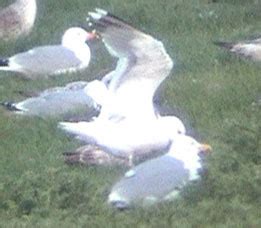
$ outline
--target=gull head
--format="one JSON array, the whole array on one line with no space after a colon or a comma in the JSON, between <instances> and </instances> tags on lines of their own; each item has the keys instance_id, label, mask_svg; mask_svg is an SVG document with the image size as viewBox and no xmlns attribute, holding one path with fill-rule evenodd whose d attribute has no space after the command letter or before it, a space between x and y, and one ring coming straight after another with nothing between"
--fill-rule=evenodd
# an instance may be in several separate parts
<instances>
[{"instance_id":1,"label":"gull head","mask_svg":"<svg viewBox=\"0 0 261 228\"><path fill-rule=\"evenodd\" d=\"M68 29L67 29L64 34L62 38L62 45L66 46L67 47L75 46L75 44L85 44L86 42L94 39L97 38L96 32L95 31L89 32L85 31L83 28L77 27L72 27Z\"/></svg>"},{"instance_id":2,"label":"gull head","mask_svg":"<svg viewBox=\"0 0 261 228\"><path fill-rule=\"evenodd\" d=\"M189 180L195 180L199 178L200 176L198 171L202 168L201 157L201 155L211 151L213 149L207 144L202 144L197 141L193 138L189 136L178 134L173 140L171 146L167 155L179 160L182 161L185 169L189 170Z\"/></svg>"},{"instance_id":3,"label":"gull head","mask_svg":"<svg viewBox=\"0 0 261 228\"><path fill-rule=\"evenodd\" d=\"M212 151L212 149L210 145L206 144L202 144L197 141L193 138L189 136L185 135L177 134L173 139L171 147L168 153L170 155L177 158L181 159L184 163L189 162L195 160L195 162L200 160L200 154L204 153L205 154L211 151Z\"/></svg>"},{"instance_id":4,"label":"gull head","mask_svg":"<svg viewBox=\"0 0 261 228\"><path fill-rule=\"evenodd\" d=\"M186 132L185 126L184 125L182 121L178 118L174 116L161 116L163 117L159 117L159 119L160 123L164 130L169 136L179 134L183 134L183 136Z\"/></svg>"}]
</instances>

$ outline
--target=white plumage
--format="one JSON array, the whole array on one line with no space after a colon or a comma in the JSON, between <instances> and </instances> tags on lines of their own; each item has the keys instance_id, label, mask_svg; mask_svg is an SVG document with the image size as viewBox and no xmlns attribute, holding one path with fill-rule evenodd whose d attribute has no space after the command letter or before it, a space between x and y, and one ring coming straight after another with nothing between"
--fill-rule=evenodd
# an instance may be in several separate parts
<instances>
[{"instance_id":1,"label":"white plumage","mask_svg":"<svg viewBox=\"0 0 261 228\"><path fill-rule=\"evenodd\" d=\"M136 29L114 16L103 10L96 9L96 12L89 12L90 17L88 21L92 23L97 33L102 39L110 54L119 59L115 70L106 75L102 81L96 81L92 82L87 86L93 86L95 93L92 93L90 88L86 90L87 94L92 97L101 107L100 115L94 121L90 122L69 123L65 122L60 123L59 126L69 133L76 135L87 142L97 145L105 151L116 156L132 159L136 154L147 153L160 150L167 151L172 139L172 135L178 133L185 134L185 128L182 122L176 117L161 117L156 114L153 103L153 97L156 90L163 80L167 78L172 68L173 64L162 43L151 36L144 33Z\"/></svg>"}]
</instances>

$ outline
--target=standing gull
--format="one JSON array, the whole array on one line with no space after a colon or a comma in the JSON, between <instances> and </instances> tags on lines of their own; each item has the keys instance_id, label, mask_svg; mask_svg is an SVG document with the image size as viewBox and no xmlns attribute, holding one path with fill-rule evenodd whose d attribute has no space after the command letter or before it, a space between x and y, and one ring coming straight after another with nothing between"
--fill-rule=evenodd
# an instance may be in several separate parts
<instances>
[{"instance_id":1,"label":"standing gull","mask_svg":"<svg viewBox=\"0 0 261 228\"><path fill-rule=\"evenodd\" d=\"M177 135L173 141L168 153L157 158L142 163L126 172L124 177L122 178L113 186L108 198L108 202L119 209L123 209L138 205L143 206L148 206L161 201L171 200L177 197L182 187L190 181L200 178L198 172L201 167L199 152L205 152L211 149L209 145L199 143L191 137L184 135Z\"/></svg>"},{"instance_id":2,"label":"standing gull","mask_svg":"<svg viewBox=\"0 0 261 228\"><path fill-rule=\"evenodd\" d=\"M132 159L137 154L149 153L155 151L166 151L171 143L172 135L178 133L185 134L185 128L182 122L176 116L160 117L155 111L153 104L153 97L156 90L161 83L169 74L172 68L173 64L162 43L151 36L144 33L134 28L116 17L105 11L97 8L95 12L89 12L89 21L102 39L110 54L119 59L115 70L105 76L107 82L107 86L100 81L96 81L97 86L102 95L95 98L101 106L100 114L93 122L80 122L76 123L62 122L58 125L66 131L89 143L96 145L105 151L119 157Z\"/></svg>"},{"instance_id":3,"label":"standing gull","mask_svg":"<svg viewBox=\"0 0 261 228\"><path fill-rule=\"evenodd\" d=\"M6 41L10 40L15 39L22 35L27 35L31 30L34 24L37 9L36 0L16 0L14 3L0 10L0 40L4 40Z\"/></svg>"},{"instance_id":4,"label":"standing gull","mask_svg":"<svg viewBox=\"0 0 261 228\"><path fill-rule=\"evenodd\" d=\"M20 53L8 58L4 59L0 59L0 70L18 72L22 74L26 77L32 79L36 79L42 76L61 74L63 73L72 72L86 68L88 66L90 59L90 51L89 46L84 42L95 38L95 34L87 32L81 28L77 27L72 27L65 31L64 36L63 34L61 45L53 45L36 47L26 52Z\"/></svg>"},{"instance_id":5,"label":"standing gull","mask_svg":"<svg viewBox=\"0 0 261 228\"><path fill-rule=\"evenodd\" d=\"M260 38L252 40L244 41L243 41L232 43L234 42L214 42L215 44L224 48L228 50L238 56L246 58L254 61L259 62L261 61L261 38Z\"/></svg>"}]
</instances>

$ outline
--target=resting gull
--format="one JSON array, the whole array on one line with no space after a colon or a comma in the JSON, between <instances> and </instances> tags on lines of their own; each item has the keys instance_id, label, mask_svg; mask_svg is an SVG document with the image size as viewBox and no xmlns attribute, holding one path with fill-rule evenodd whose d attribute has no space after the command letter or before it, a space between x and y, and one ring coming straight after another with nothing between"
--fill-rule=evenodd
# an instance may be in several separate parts
<instances>
[{"instance_id":1,"label":"resting gull","mask_svg":"<svg viewBox=\"0 0 261 228\"><path fill-rule=\"evenodd\" d=\"M123 177L113 186L108 198L108 202L119 209L124 209L136 206L148 206L158 202L161 202L167 200L171 200L178 196L181 189L188 182L199 178L199 174L198 172L201 166L199 153L208 151L212 148L208 145L199 143L191 137L184 135L177 135L173 141L168 153L164 155L151 160L146 161L134 167L130 170L126 172L124 177Z\"/></svg>"},{"instance_id":2,"label":"resting gull","mask_svg":"<svg viewBox=\"0 0 261 228\"><path fill-rule=\"evenodd\" d=\"M60 122L59 127L83 140L88 143L96 145L103 150L116 156L124 158L128 157L131 164L133 157L140 153L148 153L154 151L166 151L171 143L173 135L177 133L185 134L185 128L181 120L174 116L161 117L155 112L153 104L153 97L156 90L161 83L169 74L172 68L173 64L162 43L151 36L144 33L136 29L124 22L120 19L101 9L96 9L96 12L89 12L89 21L93 26L97 33L102 39L110 54L119 59L115 70L110 73L105 77L108 84L104 86L102 81L97 81L97 86L102 92L99 102L101 106L101 110L99 115L94 121L73 123L67 122Z\"/></svg>"},{"instance_id":3,"label":"resting gull","mask_svg":"<svg viewBox=\"0 0 261 228\"><path fill-rule=\"evenodd\" d=\"M123 159L118 158L107 153L102 150L98 147L93 145L88 144L78 148L76 151L72 152L67 152L63 153L64 157L66 163L71 165L76 164L86 165L88 166L92 165L107 166L112 166L119 165L128 166L128 161Z\"/></svg>"},{"instance_id":4,"label":"resting gull","mask_svg":"<svg viewBox=\"0 0 261 228\"><path fill-rule=\"evenodd\" d=\"M27 35L31 30L34 24L37 9L36 0L16 0L14 3L6 7L7 8L0 9L0 40L4 40L6 41L15 39L22 35Z\"/></svg>"},{"instance_id":5,"label":"resting gull","mask_svg":"<svg viewBox=\"0 0 261 228\"><path fill-rule=\"evenodd\" d=\"M256 39L252 40L238 42L232 43L234 42L213 42L217 45L229 50L230 52L235 54L241 57L247 58L254 61L258 62L261 61L261 38Z\"/></svg>"},{"instance_id":6,"label":"resting gull","mask_svg":"<svg viewBox=\"0 0 261 228\"><path fill-rule=\"evenodd\" d=\"M84 81L78 81L70 83L63 87L56 87L47 89L36 96L28 98L20 102L15 103L9 102L2 102L2 105L6 107L9 110L15 112L13 113L29 116L36 116L45 117L58 116L60 115L65 116L66 114L79 112L79 111L87 113L94 113L93 102L91 98L85 95L84 89L88 83Z\"/></svg>"},{"instance_id":7,"label":"resting gull","mask_svg":"<svg viewBox=\"0 0 261 228\"><path fill-rule=\"evenodd\" d=\"M90 51L89 47L85 42L92 39L96 37L94 33L90 33L81 28L77 27L72 27L65 31L64 36L63 34L61 45L53 45L36 47L26 52L19 53L9 58L5 59L0 59L0 70L11 71L22 73L26 77L32 79L36 79L43 75L47 76L50 75L62 74L63 73L72 72L86 68L88 66L90 59Z\"/></svg>"}]
</instances>

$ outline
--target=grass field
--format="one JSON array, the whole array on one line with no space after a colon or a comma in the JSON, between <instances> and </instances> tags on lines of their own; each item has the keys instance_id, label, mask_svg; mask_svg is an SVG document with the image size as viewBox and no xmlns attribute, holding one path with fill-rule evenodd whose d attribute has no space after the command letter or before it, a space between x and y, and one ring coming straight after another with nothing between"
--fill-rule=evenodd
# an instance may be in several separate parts
<instances>
[{"instance_id":1,"label":"grass field","mask_svg":"<svg viewBox=\"0 0 261 228\"><path fill-rule=\"evenodd\" d=\"M38 1L39 13L35 26L30 36L12 43L0 43L0 56L8 56L35 46L52 43L59 43L63 31L70 26L84 24L87 12L95 7L103 8L112 12L130 22L137 27L163 41L168 52L175 62L175 66L169 78L164 82L161 96L163 103L172 107L178 107L181 111L178 115L189 126L197 139L212 145L213 153L203 162L208 171L197 183L187 186L181 198L173 202L155 206L147 210L141 209L119 212L109 207L106 202L107 196L111 186L124 172L124 168L78 167L70 167L63 163L62 152L77 148L78 142L70 139L57 129L57 119L30 118L11 115L0 107L0 227L168 227L261 227L261 85L260 64L237 58L211 44L216 40L225 40L236 41L261 34L261 0L255 0L176 0L124 0L65 0L59 1L45 0ZM84 73L68 75L47 80L29 81L23 80L12 73L0 72L0 100L19 100L23 97L20 92L38 91L53 85L63 85L67 82L79 79L91 80L102 70L111 66L111 57L99 53L99 49L95 49L91 65ZM1 7L12 1L0 0Z\"/></svg>"}]
</instances>

